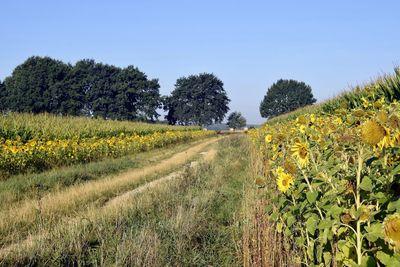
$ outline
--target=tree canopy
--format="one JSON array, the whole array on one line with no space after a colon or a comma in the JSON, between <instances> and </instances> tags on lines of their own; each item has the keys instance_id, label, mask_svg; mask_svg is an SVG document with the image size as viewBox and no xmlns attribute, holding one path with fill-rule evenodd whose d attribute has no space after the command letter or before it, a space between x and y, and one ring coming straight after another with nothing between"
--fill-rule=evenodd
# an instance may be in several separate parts
<instances>
[{"instance_id":1,"label":"tree canopy","mask_svg":"<svg viewBox=\"0 0 400 267\"><path fill-rule=\"evenodd\" d=\"M175 88L171 94L171 96L165 98L164 108L168 113L166 118L170 124L195 125L208 125L222 121L229 109L228 105L230 101L223 87L223 82L213 74L205 73L195 75L191 75L187 77L182 77L176 80Z\"/></svg>"},{"instance_id":2,"label":"tree canopy","mask_svg":"<svg viewBox=\"0 0 400 267\"><path fill-rule=\"evenodd\" d=\"M303 82L301 82L294 80L286 80L280 79L269 88L263 100L260 105L260 110L261 116L265 118L269 118L285 113L289 112L301 107L312 104L316 102L316 100L313 96L311 87Z\"/></svg>"},{"instance_id":3,"label":"tree canopy","mask_svg":"<svg viewBox=\"0 0 400 267\"><path fill-rule=\"evenodd\" d=\"M121 68L87 59L78 61L74 66L46 57L35 57L29 58L22 64L16 67L11 76L5 79L6 92L3 97L0 90L0 97L4 98L4 103L8 103L6 107L0 106L2 110L6 109L11 111L40 113L44 112L68 115L83 115L115 119L142 120L155 120L160 115L155 111L161 107L161 97L159 93L159 85L156 79L149 80L146 75L137 68L133 66Z\"/></svg>"},{"instance_id":4,"label":"tree canopy","mask_svg":"<svg viewBox=\"0 0 400 267\"><path fill-rule=\"evenodd\" d=\"M231 128L237 129L242 127L246 126L246 120L242 115L240 112L232 112L228 117L227 121L227 125Z\"/></svg>"}]
</instances>

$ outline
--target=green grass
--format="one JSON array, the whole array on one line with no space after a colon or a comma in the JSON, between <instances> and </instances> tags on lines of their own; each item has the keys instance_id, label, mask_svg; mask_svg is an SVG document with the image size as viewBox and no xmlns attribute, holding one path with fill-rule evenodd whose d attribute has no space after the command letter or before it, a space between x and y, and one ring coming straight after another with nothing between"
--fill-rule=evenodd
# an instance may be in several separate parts
<instances>
[{"instance_id":1,"label":"green grass","mask_svg":"<svg viewBox=\"0 0 400 267\"><path fill-rule=\"evenodd\" d=\"M232 136L221 141L217 147L219 152L211 163L204 163L193 169L188 169L183 176L132 198L124 204L126 208L117 209L113 211L98 211L95 216L88 215L75 223L56 226L48 229L49 236L29 249L25 249L20 253L9 255L0 262L4 266L12 265L51 266L242 266L241 237L241 204L243 197L243 185L247 178L249 169L248 158L248 146L246 138L242 136Z\"/></svg>"}]
</instances>

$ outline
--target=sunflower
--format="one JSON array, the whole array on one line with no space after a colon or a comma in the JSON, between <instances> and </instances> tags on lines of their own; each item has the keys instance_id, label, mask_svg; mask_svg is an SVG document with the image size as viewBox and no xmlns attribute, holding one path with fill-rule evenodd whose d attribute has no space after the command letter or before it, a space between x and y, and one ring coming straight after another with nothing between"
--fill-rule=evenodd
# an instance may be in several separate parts
<instances>
[{"instance_id":1,"label":"sunflower","mask_svg":"<svg viewBox=\"0 0 400 267\"><path fill-rule=\"evenodd\" d=\"M389 242L394 245L395 245L396 249L400 249L400 214L394 214L387 216L384 220L383 226L384 228L384 232L385 240Z\"/></svg>"},{"instance_id":2,"label":"sunflower","mask_svg":"<svg viewBox=\"0 0 400 267\"><path fill-rule=\"evenodd\" d=\"M290 188L291 184L293 184L293 178L291 175L284 172L280 172L278 175L277 182L278 190L284 193Z\"/></svg>"},{"instance_id":3,"label":"sunflower","mask_svg":"<svg viewBox=\"0 0 400 267\"><path fill-rule=\"evenodd\" d=\"M292 147L291 149L292 155L296 157L301 167L305 167L308 165L309 161L309 153L308 146L305 144L300 142L296 142Z\"/></svg>"},{"instance_id":4,"label":"sunflower","mask_svg":"<svg viewBox=\"0 0 400 267\"><path fill-rule=\"evenodd\" d=\"M264 178L259 176L259 178L258 176L255 180L255 183L258 188L262 188L265 187L266 183L265 179Z\"/></svg>"},{"instance_id":5,"label":"sunflower","mask_svg":"<svg viewBox=\"0 0 400 267\"><path fill-rule=\"evenodd\" d=\"M384 111L381 111L377 112L376 116L379 121L383 123L386 123L388 120L388 116L386 112Z\"/></svg>"},{"instance_id":6,"label":"sunflower","mask_svg":"<svg viewBox=\"0 0 400 267\"><path fill-rule=\"evenodd\" d=\"M400 119L395 115L393 115L389 117L388 122L389 126L394 129L396 129L400 128Z\"/></svg>"},{"instance_id":7,"label":"sunflower","mask_svg":"<svg viewBox=\"0 0 400 267\"><path fill-rule=\"evenodd\" d=\"M362 127L361 130L361 136L364 143L371 145L375 145L379 143L386 135L386 131L384 127L377 122L372 120L368 120L370 121L365 122Z\"/></svg>"},{"instance_id":8,"label":"sunflower","mask_svg":"<svg viewBox=\"0 0 400 267\"><path fill-rule=\"evenodd\" d=\"M271 143L272 141L272 136L273 135L269 134L265 136L265 142L267 143Z\"/></svg>"}]
</instances>

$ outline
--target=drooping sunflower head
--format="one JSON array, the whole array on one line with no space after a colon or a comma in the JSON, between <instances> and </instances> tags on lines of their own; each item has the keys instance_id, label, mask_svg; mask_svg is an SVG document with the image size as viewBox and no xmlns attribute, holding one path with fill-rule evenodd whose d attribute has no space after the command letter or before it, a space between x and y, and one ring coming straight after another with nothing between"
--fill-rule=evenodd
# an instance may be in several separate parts
<instances>
[{"instance_id":1,"label":"drooping sunflower head","mask_svg":"<svg viewBox=\"0 0 400 267\"><path fill-rule=\"evenodd\" d=\"M375 145L379 143L385 136L386 135L386 131L384 127L380 124L377 122L373 120L369 120L362 125L361 132L361 137L363 142L370 145Z\"/></svg>"},{"instance_id":2,"label":"drooping sunflower head","mask_svg":"<svg viewBox=\"0 0 400 267\"><path fill-rule=\"evenodd\" d=\"M293 183L293 178L291 175L284 172L280 172L282 173L278 174L277 182L278 190L284 193L288 190Z\"/></svg>"},{"instance_id":3,"label":"drooping sunflower head","mask_svg":"<svg viewBox=\"0 0 400 267\"><path fill-rule=\"evenodd\" d=\"M262 188L265 187L266 183L265 178L264 178L260 176L258 176L257 178L256 176L255 183L258 188Z\"/></svg>"},{"instance_id":4,"label":"drooping sunflower head","mask_svg":"<svg viewBox=\"0 0 400 267\"><path fill-rule=\"evenodd\" d=\"M376 116L378 120L379 121L383 123L386 123L388 120L388 116L387 112L386 112L382 110L378 112L377 112Z\"/></svg>"},{"instance_id":5,"label":"drooping sunflower head","mask_svg":"<svg viewBox=\"0 0 400 267\"><path fill-rule=\"evenodd\" d=\"M308 165L309 161L309 150L307 145L303 143L299 142L297 142L292 146L291 151L293 156L295 156L298 161L300 165L300 166L305 167Z\"/></svg>"},{"instance_id":6,"label":"drooping sunflower head","mask_svg":"<svg viewBox=\"0 0 400 267\"><path fill-rule=\"evenodd\" d=\"M399 129L400 127L400 119L395 115L393 115L389 117L388 122L389 126L394 129Z\"/></svg>"},{"instance_id":7,"label":"drooping sunflower head","mask_svg":"<svg viewBox=\"0 0 400 267\"><path fill-rule=\"evenodd\" d=\"M386 217L383 224L385 240L389 242L395 246L396 250L400 249L400 214L393 214Z\"/></svg>"},{"instance_id":8,"label":"drooping sunflower head","mask_svg":"<svg viewBox=\"0 0 400 267\"><path fill-rule=\"evenodd\" d=\"M287 160L286 158L283 164L284 169L289 173L293 175L295 175L297 172L297 168L295 164L294 165L293 161L287 158Z\"/></svg>"}]
</instances>

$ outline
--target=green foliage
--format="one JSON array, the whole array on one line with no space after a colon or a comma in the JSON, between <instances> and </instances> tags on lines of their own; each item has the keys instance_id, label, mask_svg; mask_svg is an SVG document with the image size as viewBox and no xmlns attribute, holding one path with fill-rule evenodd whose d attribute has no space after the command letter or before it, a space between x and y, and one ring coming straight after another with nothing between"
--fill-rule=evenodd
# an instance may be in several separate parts
<instances>
[{"instance_id":1,"label":"green foliage","mask_svg":"<svg viewBox=\"0 0 400 267\"><path fill-rule=\"evenodd\" d=\"M231 128L237 129L242 127L246 126L246 120L242 115L240 112L232 112L228 117L227 121L227 125Z\"/></svg>"},{"instance_id":2,"label":"green foliage","mask_svg":"<svg viewBox=\"0 0 400 267\"><path fill-rule=\"evenodd\" d=\"M30 112L37 113L56 111L59 98L56 89L69 73L71 66L63 63L63 62L46 57L39 57L35 56L29 58L22 64L16 67L11 77L6 78L5 82L6 86L8 102L8 108L13 111L22 112Z\"/></svg>"},{"instance_id":3,"label":"green foliage","mask_svg":"<svg viewBox=\"0 0 400 267\"><path fill-rule=\"evenodd\" d=\"M315 103L317 101L313 96L312 92L311 87L303 82L292 80L286 80L280 79L269 88L263 100L260 105L260 113L262 117L267 118L275 117L275 116L292 111L298 108Z\"/></svg>"},{"instance_id":4,"label":"green foliage","mask_svg":"<svg viewBox=\"0 0 400 267\"><path fill-rule=\"evenodd\" d=\"M82 115L121 120L147 120L154 121L159 115L156 111L161 105L158 80L149 80L145 74L132 65L122 69L114 66L101 63L97 63L93 60L80 60L73 66L65 64L63 62L46 57L31 57L15 69L11 77L6 78L6 94L2 94L3 88L0 92L0 100L5 99L4 103L9 103L7 107L10 111L40 113L45 112L66 115ZM4 111L5 107L0 106L0 110Z\"/></svg>"},{"instance_id":5,"label":"green foliage","mask_svg":"<svg viewBox=\"0 0 400 267\"><path fill-rule=\"evenodd\" d=\"M7 108L7 100L6 96L7 96L6 92L6 88L4 83L0 80L0 112L6 110Z\"/></svg>"},{"instance_id":6,"label":"green foliage","mask_svg":"<svg viewBox=\"0 0 400 267\"><path fill-rule=\"evenodd\" d=\"M191 75L187 77L181 77L176 81L175 88L171 95L165 99L164 109L168 111L167 119L171 124L194 125L209 125L215 123L221 122L229 109L228 104L230 100L229 100L223 87L223 82L213 74L203 73L198 75Z\"/></svg>"}]
</instances>

